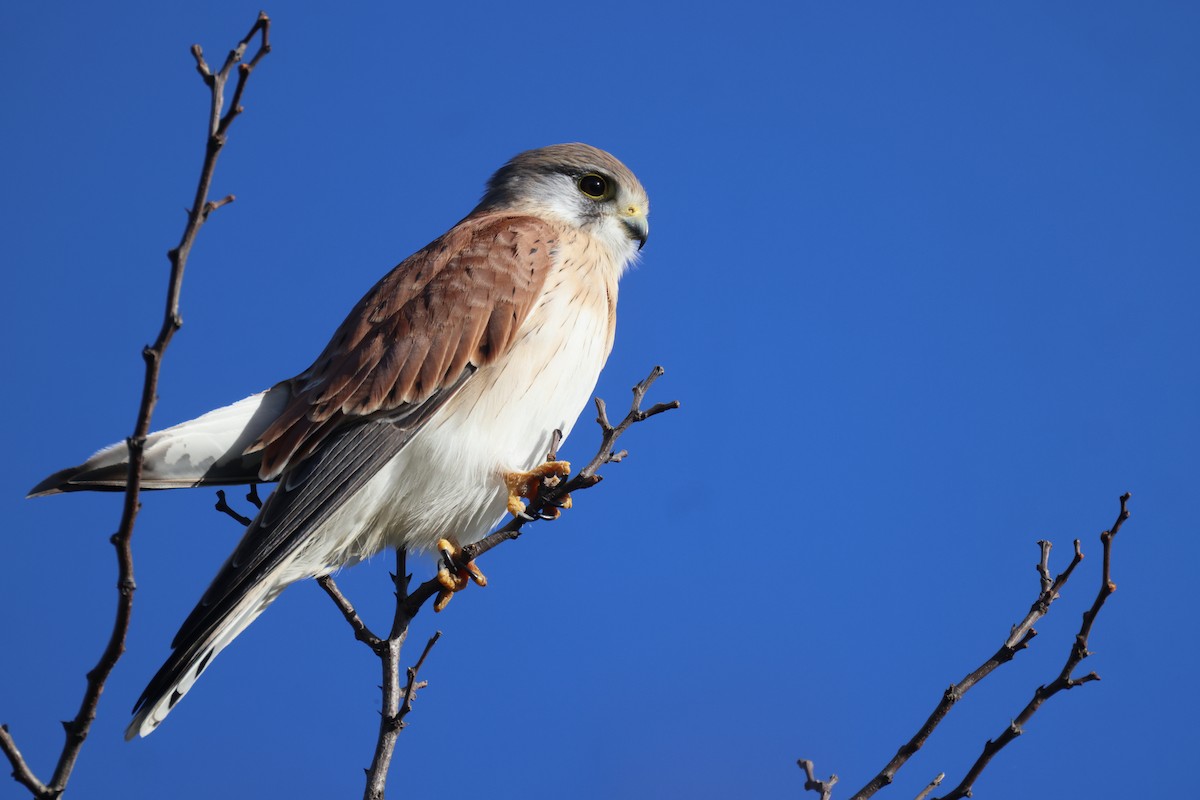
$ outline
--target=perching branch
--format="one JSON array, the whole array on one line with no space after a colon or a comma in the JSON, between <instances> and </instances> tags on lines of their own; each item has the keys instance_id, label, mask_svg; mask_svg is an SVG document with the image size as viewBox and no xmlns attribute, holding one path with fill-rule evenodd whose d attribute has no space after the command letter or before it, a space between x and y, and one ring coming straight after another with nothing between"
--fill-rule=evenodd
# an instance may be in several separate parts
<instances>
[{"instance_id":1,"label":"perching branch","mask_svg":"<svg viewBox=\"0 0 1200 800\"><path fill-rule=\"evenodd\" d=\"M426 687L426 683L417 681L418 673L433 646L441 636L440 630L430 638L417 662L407 670L407 683L401 691L399 679L400 653L407 636L410 619L405 612L405 602L410 575L406 572L406 551L401 548L396 550L396 572L391 575L396 591L396 607L391 631L386 638L376 635L365 624L330 576L319 577L317 581L333 600L355 633L355 638L370 647L381 660L383 705L375 750L370 767L366 770L367 778L364 796L365 800L380 800L384 797L388 773L399 733L406 725L404 719L411 710L416 690Z\"/></svg>"},{"instance_id":2,"label":"perching branch","mask_svg":"<svg viewBox=\"0 0 1200 800\"><path fill-rule=\"evenodd\" d=\"M999 666L1012 660L1016 653L1026 648L1037 634L1032 625L1046 615L1083 556L1079 540L1075 540L1072 560L1060 574L1052 580L1049 571L1050 542L1038 541L1041 555L1037 568L1041 590L1024 619L1012 628L1009 636L997 652L957 684L951 685L923 725L872 780L852 796L851 800L865 800L892 782L899 769L919 750L955 704L971 688ZM999 738L986 743L983 752L958 786L939 800L955 800L969 796L974 782L997 752L1022 733L1022 727L1045 701L1058 692L1100 679L1094 672L1077 679L1071 677L1072 672L1087 655L1087 637L1103 603L1115 589L1110 577L1110 560L1112 540L1129 514L1126 504L1131 496L1127 493L1120 497L1120 511L1112 529L1102 532L1103 566L1100 594L1085 616L1063 670L1049 686L1038 687L1031 701ZM821 793L822 800L829 800L836 777L827 782L814 781L811 763L801 759L799 763L808 776L804 788ZM942 781L943 773L917 797L924 798Z\"/></svg>"},{"instance_id":3,"label":"perching branch","mask_svg":"<svg viewBox=\"0 0 1200 800\"><path fill-rule=\"evenodd\" d=\"M62 724L67 737L50 781L44 784L33 774L6 726L0 726L0 746L13 767L13 777L40 800L61 797L96 716L99 699L109 676L124 651L135 591L131 539L138 512L145 442L156 403L161 362L169 343L182 324L179 312L179 300L186 261L198 233L212 211L234 200L232 195L210 203L208 196L218 155L226 141L228 129L234 118L244 110L238 103L253 67L271 50L268 37L270 20L262 12L247 35L228 56L222 69L214 75L204 62L199 44L191 47L198 68L210 90L209 137L197 189L179 245L168 253L171 266L162 325L154 344L143 349L145 372L142 394L133 434L126 440L129 453L129 467L121 519L117 531L110 539L116 550L118 565L118 601L113 629L108 642L96 666L87 673L87 686L76 717ZM240 63L249 43L256 35L260 36L259 48L249 63L240 64L233 104L225 111L223 92L233 67Z\"/></svg>"},{"instance_id":4,"label":"perching branch","mask_svg":"<svg viewBox=\"0 0 1200 800\"><path fill-rule=\"evenodd\" d=\"M410 595L405 550L397 549L397 571L391 576L395 585L396 605L391 632L387 638L380 637L369 629L329 575L318 578L318 582L334 602L355 633L355 638L370 647L381 660L383 708L374 756L367 771L366 800L382 800L390 765L399 733L405 726L404 719L411 710L416 691L427 684L417 681L417 675L429 652L441 635L440 630L429 640L415 665L407 670L407 683L402 691L399 673L400 652L406 638L409 624L427 601L443 588L436 577L422 584ZM645 411L640 408L645 393L664 371L656 366L647 378L635 386L632 406L625 418L615 427L609 422L603 401L596 398L602 435L600 448L590 462L569 480L542 489L525 510L532 519L548 519L547 510L555 509L566 494L594 486L602 480L596 471L605 464L619 461L628 454L624 451L613 453L617 440L633 424L679 406L678 401L655 405ZM464 547L458 560L465 564L505 541L518 537L524 524L530 520L516 518L479 542ZM548 460L555 460L562 432L554 431Z\"/></svg>"}]
</instances>

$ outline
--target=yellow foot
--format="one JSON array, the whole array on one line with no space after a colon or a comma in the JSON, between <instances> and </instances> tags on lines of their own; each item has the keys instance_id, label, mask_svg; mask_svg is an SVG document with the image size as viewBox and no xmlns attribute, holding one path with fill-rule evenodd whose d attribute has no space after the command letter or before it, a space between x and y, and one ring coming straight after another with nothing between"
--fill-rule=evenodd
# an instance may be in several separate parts
<instances>
[{"instance_id":1,"label":"yellow foot","mask_svg":"<svg viewBox=\"0 0 1200 800\"><path fill-rule=\"evenodd\" d=\"M572 469L568 461L548 461L539 465L529 472L516 472L505 474L505 480L508 490L507 511L514 516L530 519L526 512L526 506L521 498L535 498L542 487L549 488L556 486L569 475ZM559 508L571 508L570 495L559 498ZM556 507L547 518L554 519L559 516L559 511Z\"/></svg>"},{"instance_id":2,"label":"yellow foot","mask_svg":"<svg viewBox=\"0 0 1200 800\"><path fill-rule=\"evenodd\" d=\"M434 603L434 611L439 612L445 608L456 592L461 591L471 580L481 587L487 585L487 579L472 560L460 566L461 548L451 539L439 539L436 546L442 557L438 571L437 579L442 587Z\"/></svg>"}]
</instances>

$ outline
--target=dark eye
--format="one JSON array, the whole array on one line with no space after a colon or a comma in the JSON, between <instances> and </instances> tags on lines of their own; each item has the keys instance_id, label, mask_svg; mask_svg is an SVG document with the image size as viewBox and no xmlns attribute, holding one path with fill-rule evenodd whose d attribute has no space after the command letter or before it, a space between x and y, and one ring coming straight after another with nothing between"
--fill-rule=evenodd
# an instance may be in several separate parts
<instances>
[{"instance_id":1,"label":"dark eye","mask_svg":"<svg viewBox=\"0 0 1200 800\"><path fill-rule=\"evenodd\" d=\"M608 190L608 185L606 180L600 175L593 173L589 173L582 176L578 181L578 186L581 192L591 199L600 199L605 196Z\"/></svg>"}]
</instances>

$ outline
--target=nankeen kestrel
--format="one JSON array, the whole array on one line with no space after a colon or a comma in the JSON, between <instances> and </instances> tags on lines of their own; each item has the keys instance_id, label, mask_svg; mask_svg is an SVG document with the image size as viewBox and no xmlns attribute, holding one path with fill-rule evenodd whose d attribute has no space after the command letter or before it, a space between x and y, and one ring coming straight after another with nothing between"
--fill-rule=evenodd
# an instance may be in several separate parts
<instances>
[{"instance_id":1,"label":"nankeen kestrel","mask_svg":"<svg viewBox=\"0 0 1200 800\"><path fill-rule=\"evenodd\" d=\"M140 697L126 737L152 733L218 654L294 581L324 575L395 546L420 551L455 548L482 539L508 512L522 513L521 501L541 474L569 469L561 462L544 463L553 430L567 434L591 394L613 344L618 280L647 239L648 198L636 177L612 155L585 144L562 144L521 153L494 174L479 205L457 225L392 270L359 301L310 368L262 393L155 434L147 439L143 487L153 489L279 481L269 498L176 636L171 655ZM123 442L41 482L30 495L124 487L127 450Z\"/></svg>"}]
</instances>

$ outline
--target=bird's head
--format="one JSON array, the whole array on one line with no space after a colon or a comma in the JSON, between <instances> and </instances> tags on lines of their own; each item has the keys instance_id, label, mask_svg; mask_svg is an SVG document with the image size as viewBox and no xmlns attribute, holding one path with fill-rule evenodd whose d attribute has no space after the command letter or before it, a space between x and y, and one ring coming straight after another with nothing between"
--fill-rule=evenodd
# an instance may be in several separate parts
<instances>
[{"instance_id":1,"label":"bird's head","mask_svg":"<svg viewBox=\"0 0 1200 800\"><path fill-rule=\"evenodd\" d=\"M554 145L521 153L513 158L493 175L477 211L503 210L559 219L583 230L606 246L617 261L623 263L632 259L647 240L649 203L646 192L634 174L618 160L607 152L583 143Z\"/></svg>"}]
</instances>

